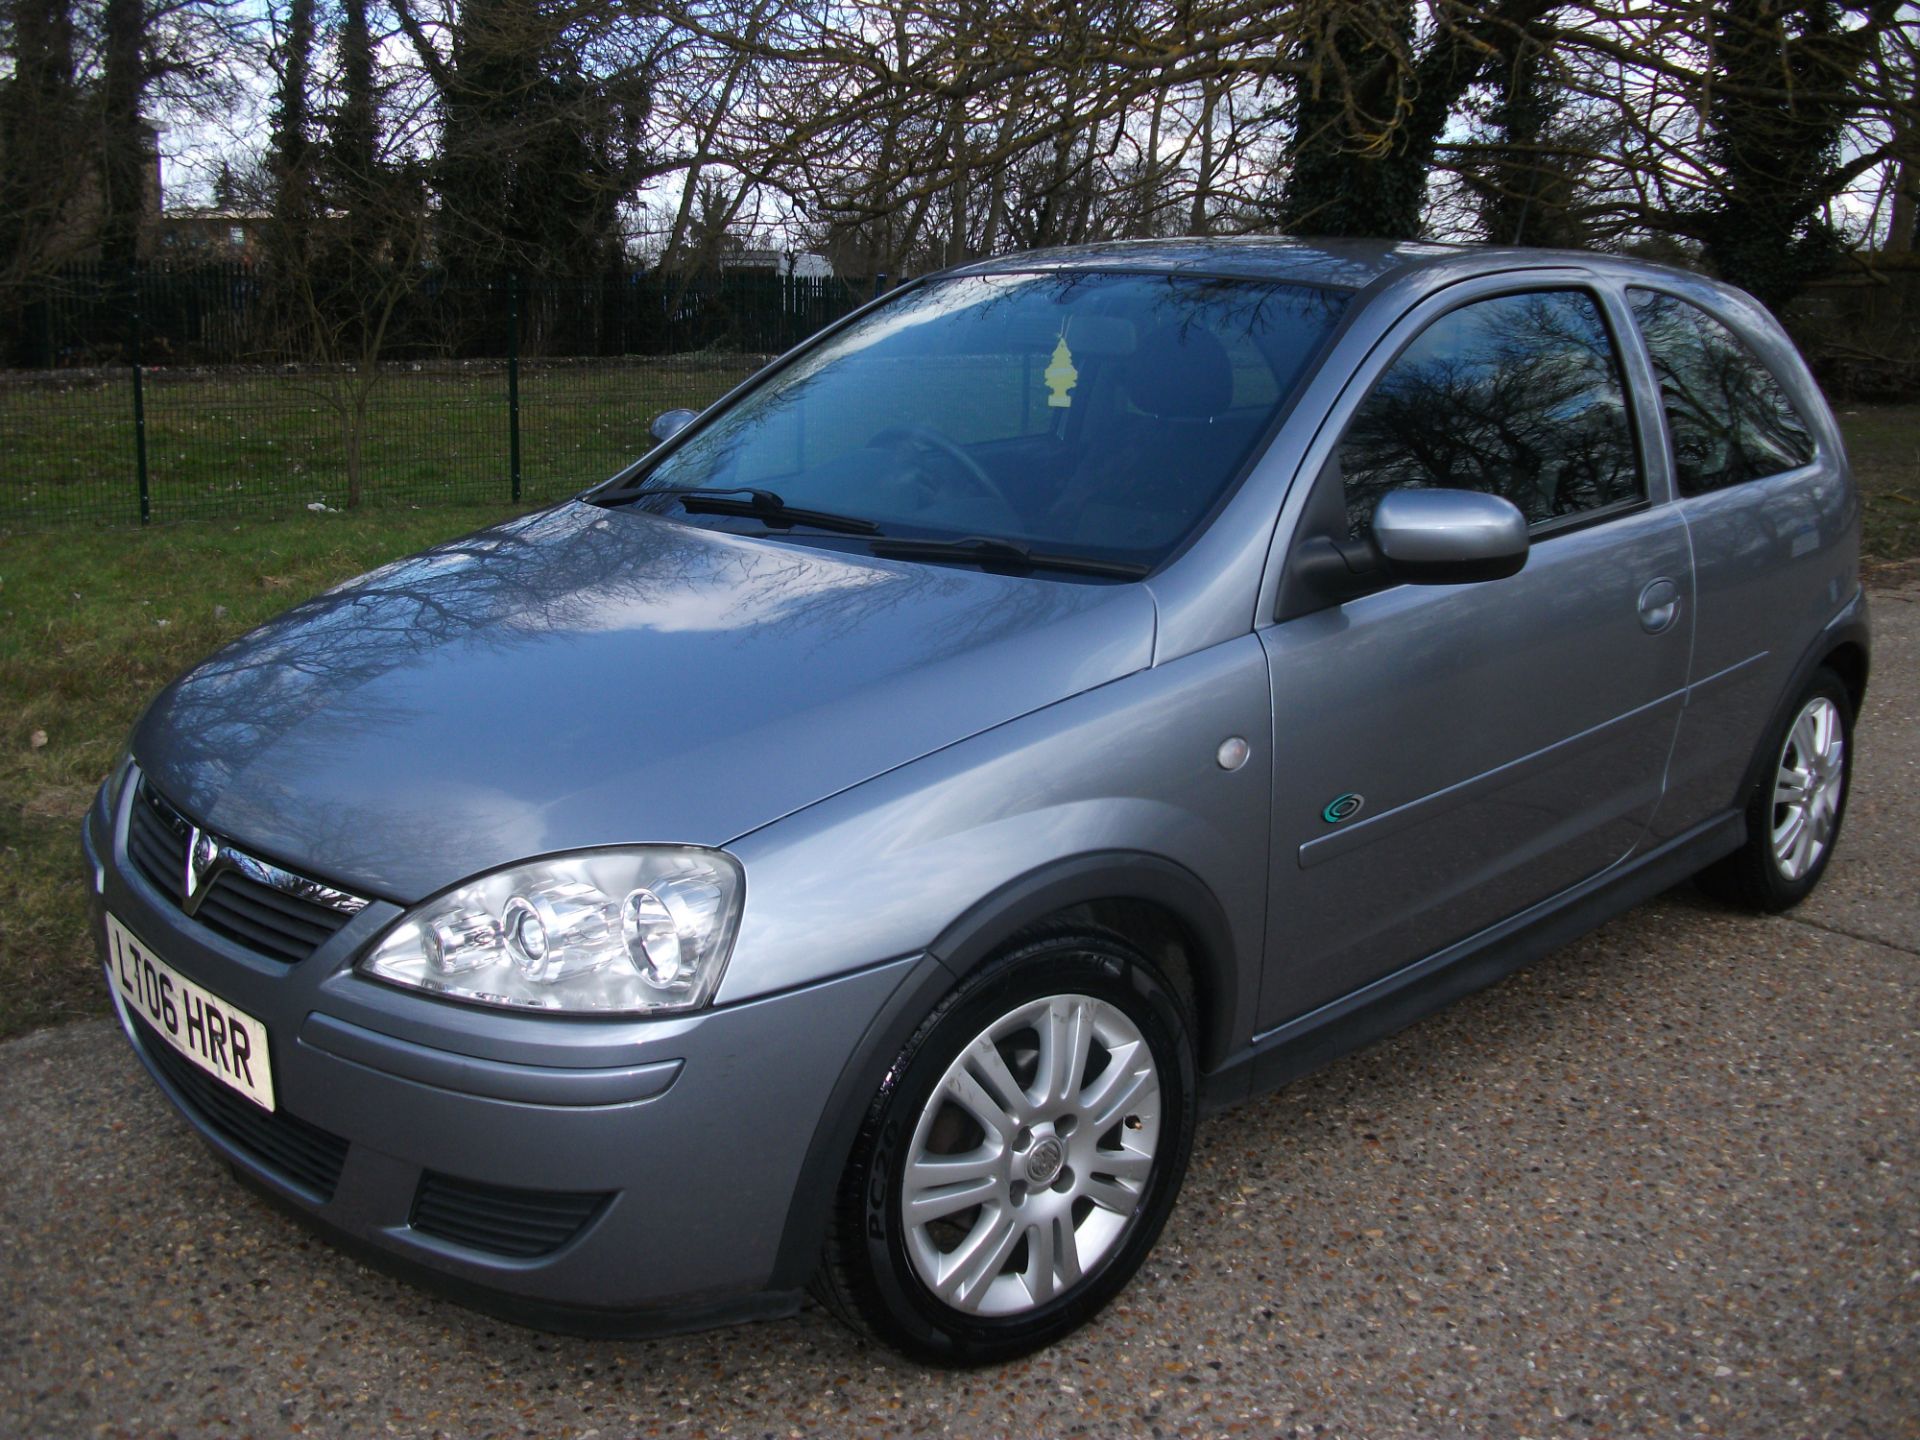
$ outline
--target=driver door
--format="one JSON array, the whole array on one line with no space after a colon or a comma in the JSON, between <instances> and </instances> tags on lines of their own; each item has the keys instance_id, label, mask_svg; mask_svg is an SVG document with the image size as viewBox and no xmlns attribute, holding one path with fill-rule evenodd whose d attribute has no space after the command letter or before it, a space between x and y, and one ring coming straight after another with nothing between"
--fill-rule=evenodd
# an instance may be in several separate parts
<instances>
[{"instance_id":1,"label":"driver door","mask_svg":"<svg viewBox=\"0 0 1920 1440\"><path fill-rule=\"evenodd\" d=\"M1362 538L1379 495L1406 485L1485 489L1515 502L1530 521L1530 557L1521 573L1502 580L1456 585L1398 584L1344 603L1302 609L1260 631L1269 662L1275 753L1267 975L1257 1028L1267 1032L1445 950L1620 862L1636 848L1658 800L1686 684L1691 626L1691 562L1685 527L1671 505L1648 493L1639 419L1630 407L1613 332L1618 306L1590 289L1568 286L1431 301L1395 328L1364 385L1349 386L1334 445L1294 537Z\"/></svg>"}]
</instances>

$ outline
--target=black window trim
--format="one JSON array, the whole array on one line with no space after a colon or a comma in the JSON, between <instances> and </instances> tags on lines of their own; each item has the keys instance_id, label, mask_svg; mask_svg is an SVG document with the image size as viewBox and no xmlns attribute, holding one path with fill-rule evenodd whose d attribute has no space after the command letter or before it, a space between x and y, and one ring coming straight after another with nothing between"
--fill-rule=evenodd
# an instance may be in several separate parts
<instances>
[{"instance_id":1,"label":"black window trim","mask_svg":"<svg viewBox=\"0 0 1920 1440\"><path fill-rule=\"evenodd\" d=\"M1529 528L1529 545L1537 545L1617 519L1651 510L1656 502L1644 494L1639 497L1615 502L1588 510L1551 518Z\"/></svg>"}]
</instances>

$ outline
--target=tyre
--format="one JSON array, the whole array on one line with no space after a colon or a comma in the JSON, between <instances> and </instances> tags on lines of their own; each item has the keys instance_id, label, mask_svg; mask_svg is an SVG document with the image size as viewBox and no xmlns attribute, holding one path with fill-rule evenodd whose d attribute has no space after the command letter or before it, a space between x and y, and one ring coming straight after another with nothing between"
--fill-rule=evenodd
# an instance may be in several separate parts
<instances>
[{"instance_id":1,"label":"tyre","mask_svg":"<svg viewBox=\"0 0 1920 1440\"><path fill-rule=\"evenodd\" d=\"M1157 1238L1183 1180L1196 1119L1196 1070L1185 1007L1153 965L1119 937L1092 929L1033 936L1002 953L945 999L910 1038L868 1112L842 1183L818 1289L840 1317L914 1358L950 1365L980 1364L1016 1357L1065 1335L1095 1315L1131 1277Z\"/></svg>"},{"instance_id":2,"label":"tyre","mask_svg":"<svg viewBox=\"0 0 1920 1440\"><path fill-rule=\"evenodd\" d=\"M1741 848L1700 875L1702 887L1723 900L1768 914L1796 906L1818 883L1830 859L1844 816L1850 777L1853 715L1850 697L1837 674L1819 669L1770 745L1768 762L1746 808L1747 839Z\"/></svg>"}]
</instances>

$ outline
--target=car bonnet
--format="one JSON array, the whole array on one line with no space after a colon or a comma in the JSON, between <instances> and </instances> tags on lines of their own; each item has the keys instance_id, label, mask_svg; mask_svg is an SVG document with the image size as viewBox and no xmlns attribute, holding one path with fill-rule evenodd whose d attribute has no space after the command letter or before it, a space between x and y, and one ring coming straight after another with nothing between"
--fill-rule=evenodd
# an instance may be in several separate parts
<instances>
[{"instance_id":1,"label":"car bonnet","mask_svg":"<svg viewBox=\"0 0 1920 1440\"><path fill-rule=\"evenodd\" d=\"M235 642L162 692L136 731L134 754L152 786L201 825L270 860L366 894L409 903L485 870L544 853L626 843L719 844L933 750L1148 665L1155 609L1146 587L994 575L963 567L896 562L691 527L648 515L569 504L397 562L312 600Z\"/></svg>"}]
</instances>

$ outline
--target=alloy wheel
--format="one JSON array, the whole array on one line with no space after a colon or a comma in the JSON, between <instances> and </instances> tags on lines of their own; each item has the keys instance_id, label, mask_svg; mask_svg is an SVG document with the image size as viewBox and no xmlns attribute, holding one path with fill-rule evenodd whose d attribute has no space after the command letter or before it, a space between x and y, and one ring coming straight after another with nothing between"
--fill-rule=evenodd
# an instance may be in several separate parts
<instances>
[{"instance_id":1,"label":"alloy wheel","mask_svg":"<svg viewBox=\"0 0 1920 1440\"><path fill-rule=\"evenodd\" d=\"M975 1316L1013 1316L1045 1305L1096 1273L1113 1253L1140 1208L1156 1158L1162 1127L1162 1087L1151 1049L1132 1018L1106 1000L1064 993L1024 1003L988 1025L953 1059L921 1110L906 1156L899 1201L906 1249L917 1278L943 1303Z\"/></svg>"},{"instance_id":2,"label":"alloy wheel","mask_svg":"<svg viewBox=\"0 0 1920 1440\"><path fill-rule=\"evenodd\" d=\"M1815 695L1806 703L1787 732L1774 783L1771 836L1772 854L1783 879L1797 881L1818 863L1832 840L1845 782L1845 729L1838 707L1825 695Z\"/></svg>"}]
</instances>

